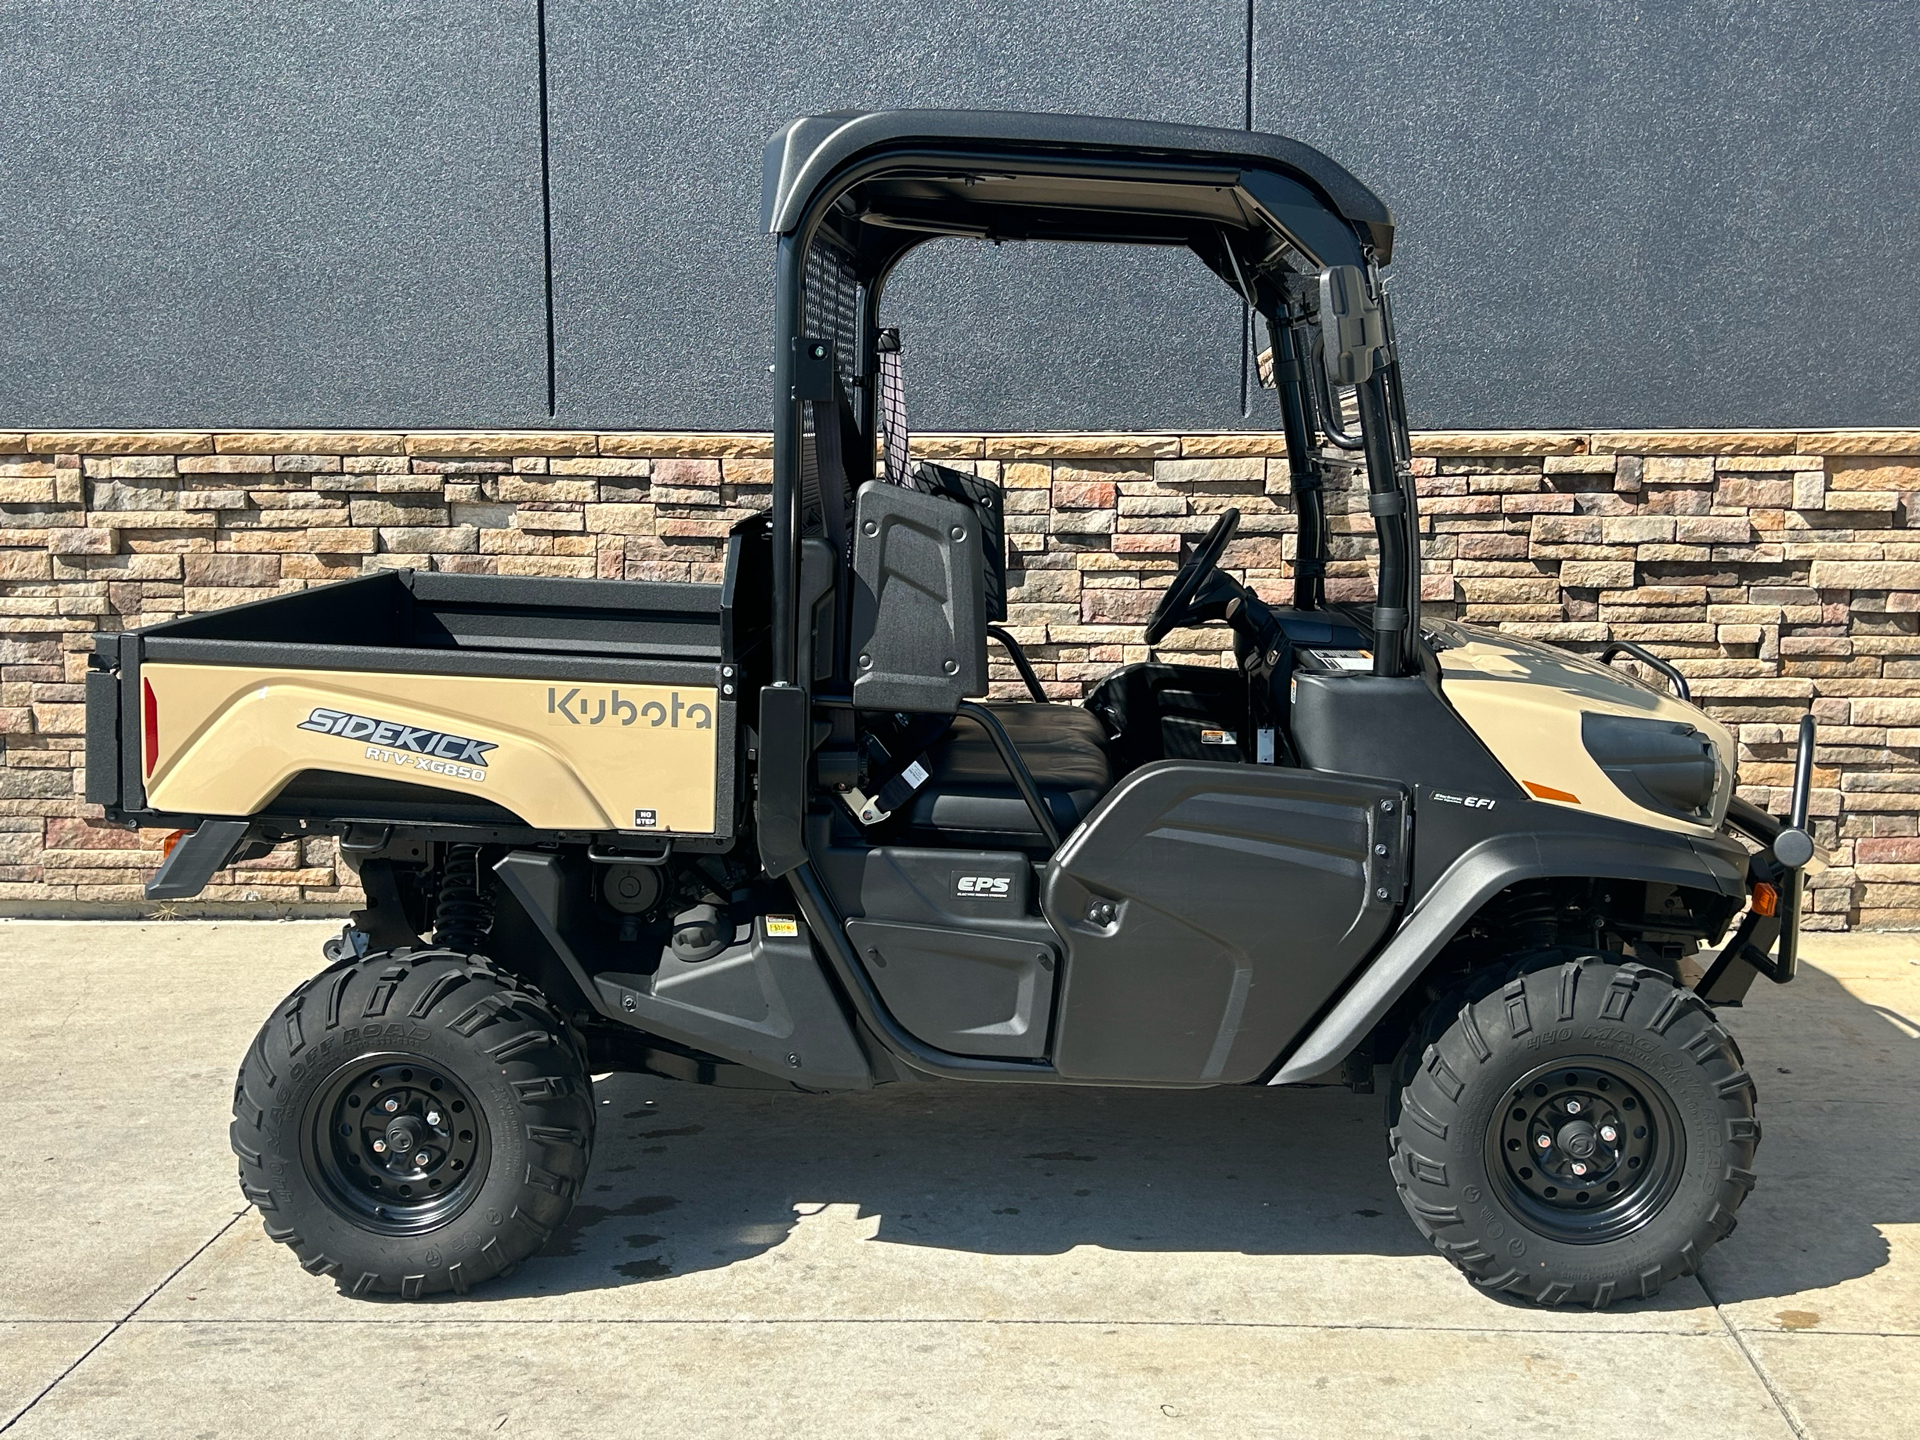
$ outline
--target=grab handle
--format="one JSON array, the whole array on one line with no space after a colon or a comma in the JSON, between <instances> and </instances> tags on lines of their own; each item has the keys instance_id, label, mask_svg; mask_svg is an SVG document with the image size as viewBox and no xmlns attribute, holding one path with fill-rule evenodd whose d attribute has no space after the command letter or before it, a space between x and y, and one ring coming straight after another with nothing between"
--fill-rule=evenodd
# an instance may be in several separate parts
<instances>
[{"instance_id":1,"label":"grab handle","mask_svg":"<svg viewBox=\"0 0 1920 1440\"><path fill-rule=\"evenodd\" d=\"M989 736L1049 845L1057 851L1061 842L1061 836L1029 771L998 718L988 709L973 702L962 700L957 711L978 722Z\"/></svg>"},{"instance_id":2,"label":"grab handle","mask_svg":"<svg viewBox=\"0 0 1920 1440\"><path fill-rule=\"evenodd\" d=\"M1600 663L1607 664L1618 654L1626 654L1660 672L1670 683L1679 699L1686 703L1691 701L1690 689L1685 678L1676 667L1639 644L1629 641L1617 640L1608 644L1600 656Z\"/></svg>"}]
</instances>

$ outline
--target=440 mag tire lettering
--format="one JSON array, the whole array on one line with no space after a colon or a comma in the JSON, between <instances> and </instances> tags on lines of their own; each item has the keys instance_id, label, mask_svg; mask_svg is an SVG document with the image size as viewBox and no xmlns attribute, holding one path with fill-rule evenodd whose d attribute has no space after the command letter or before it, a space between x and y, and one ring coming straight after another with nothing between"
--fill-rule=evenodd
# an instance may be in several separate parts
<instances>
[{"instance_id":1,"label":"440 mag tire lettering","mask_svg":"<svg viewBox=\"0 0 1920 1440\"><path fill-rule=\"evenodd\" d=\"M1736 1210L1753 1187L1752 1161L1760 1138L1754 1088L1736 1044L1702 1001L1657 970L1598 955L1543 951L1436 1004L1411 1036L1396 1068L1390 1111L1390 1164L1398 1192L1415 1224L1443 1255L1477 1284L1547 1304L1580 1303L1599 1308L1623 1297L1652 1295L1676 1276L1694 1273L1707 1249L1734 1230Z\"/></svg>"},{"instance_id":2,"label":"440 mag tire lettering","mask_svg":"<svg viewBox=\"0 0 1920 1440\"><path fill-rule=\"evenodd\" d=\"M260 1210L268 1237L289 1246L308 1272L331 1276L346 1293L421 1296L469 1287L508 1272L539 1248L570 1211L591 1159L595 1117L584 1045L546 998L475 956L426 949L343 960L297 988L273 1011L249 1049L236 1081L231 1137L245 1197Z\"/></svg>"}]
</instances>

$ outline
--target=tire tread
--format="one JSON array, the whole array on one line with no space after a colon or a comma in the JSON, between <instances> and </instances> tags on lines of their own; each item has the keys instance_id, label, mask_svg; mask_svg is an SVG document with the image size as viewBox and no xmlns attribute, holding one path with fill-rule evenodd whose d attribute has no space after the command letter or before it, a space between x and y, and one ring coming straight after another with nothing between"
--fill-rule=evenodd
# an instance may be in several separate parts
<instances>
[{"instance_id":1,"label":"tire tread","mask_svg":"<svg viewBox=\"0 0 1920 1440\"><path fill-rule=\"evenodd\" d=\"M1397 1191L1415 1225L1433 1246L1480 1288L1509 1292L1542 1305L1583 1304L1599 1309L1626 1295L1651 1296L1670 1280L1696 1272L1706 1251L1736 1226L1736 1211L1754 1185L1752 1164L1761 1129L1753 1114L1755 1088L1732 1037L1705 1003L1661 970L1600 955L1553 950L1522 958L1503 973L1485 972L1435 1000L1415 1026L1396 1063L1389 1098L1389 1166ZM1523 1046L1537 1018L1553 1014L1565 1025L1582 1016L1623 1026L1644 1015L1639 1028L1693 1063L1721 1104L1729 1162L1712 1194L1694 1200L1695 1219L1656 1266L1644 1265L1605 1279L1557 1277L1539 1263L1516 1267L1501 1242L1482 1234L1472 1206L1463 1204L1459 1186L1471 1187L1478 1163L1465 1178L1449 1162L1480 1142L1459 1130L1459 1108L1469 1087L1463 1078L1501 1060L1524 1071L1536 1063Z\"/></svg>"},{"instance_id":2,"label":"tire tread","mask_svg":"<svg viewBox=\"0 0 1920 1440\"><path fill-rule=\"evenodd\" d=\"M268 1238L289 1247L305 1270L331 1277L348 1296L386 1294L415 1299L449 1290L464 1293L476 1284L505 1275L548 1240L571 1208L590 1161L596 1119L585 1045L560 1011L538 991L479 957L436 950L401 950L342 959L295 989L273 1012L250 1045L236 1078L230 1141L239 1163L243 1195L260 1211ZM533 1066L542 1073L510 1078L530 1159L508 1222L474 1249L426 1269L380 1254L386 1237L362 1231L321 1241L304 1233L295 1216L280 1224L273 1217L297 1210L274 1168L299 1168L299 1156L278 1153L271 1132L294 1056L310 1046L322 1014L326 1033L365 1019L404 1017L415 1023L441 1022L483 1066ZM306 997L324 985L318 1014ZM281 1127L297 1134L297 1117Z\"/></svg>"}]
</instances>

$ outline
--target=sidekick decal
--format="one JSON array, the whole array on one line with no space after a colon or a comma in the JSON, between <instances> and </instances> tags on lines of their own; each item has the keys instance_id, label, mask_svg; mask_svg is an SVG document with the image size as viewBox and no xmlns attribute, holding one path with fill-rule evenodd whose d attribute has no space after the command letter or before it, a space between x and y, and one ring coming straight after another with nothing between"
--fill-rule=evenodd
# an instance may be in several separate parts
<instances>
[{"instance_id":1,"label":"sidekick decal","mask_svg":"<svg viewBox=\"0 0 1920 1440\"><path fill-rule=\"evenodd\" d=\"M367 758L409 764L438 773L458 774L467 767L487 767L486 753L497 748L497 744L416 726L316 706L305 721L298 722L299 729L367 743Z\"/></svg>"}]
</instances>

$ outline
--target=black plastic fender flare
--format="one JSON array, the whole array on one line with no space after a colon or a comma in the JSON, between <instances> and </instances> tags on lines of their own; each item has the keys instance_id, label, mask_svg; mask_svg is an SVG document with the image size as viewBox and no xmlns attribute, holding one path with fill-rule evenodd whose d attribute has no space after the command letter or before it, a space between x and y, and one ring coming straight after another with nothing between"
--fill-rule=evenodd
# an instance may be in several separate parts
<instances>
[{"instance_id":1,"label":"black plastic fender flare","mask_svg":"<svg viewBox=\"0 0 1920 1440\"><path fill-rule=\"evenodd\" d=\"M1730 896L1745 896L1745 866L1682 834L1630 840L1579 833L1546 833L1495 836L1465 851L1432 886L1383 948L1362 968L1340 999L1287 1051L1269 1084L1288 1084L1320 1079L1337 1069L1469 919L1497 892L1520 881L1553 877L1584 877L1663 882L1710 890Z\"/></svg>"}]
</instances>

